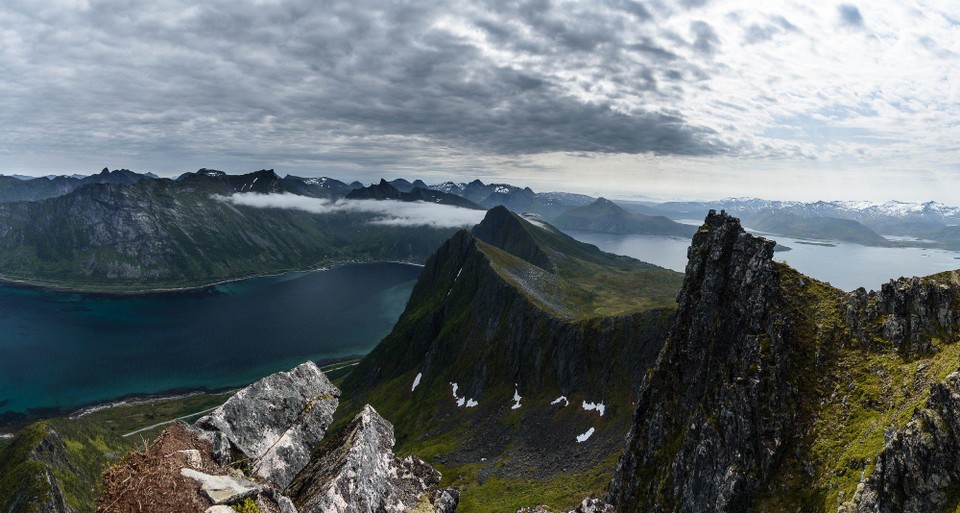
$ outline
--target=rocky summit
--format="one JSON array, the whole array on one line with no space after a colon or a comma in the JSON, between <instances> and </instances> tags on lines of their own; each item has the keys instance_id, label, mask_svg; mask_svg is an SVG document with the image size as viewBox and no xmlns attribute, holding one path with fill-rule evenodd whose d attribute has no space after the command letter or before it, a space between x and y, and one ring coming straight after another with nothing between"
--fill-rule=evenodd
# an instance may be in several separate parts
<instances>
[{"instance_id":1,"label":"rocky summit","mask_svg":"<svg viewBox=\"0 0 960 513\"><path fill-rule=\"evenodd\" d=\"M97 511L104 513L163 511L216 513L224 509L276 513L319 512L454 512L458 503L458 491L438 489L441 474L414 456L399 460L393 453L393 426L368 406L338 435L321 446L341 393L311 361L288 372L273 374L239 391L208 416L202 418L193 426L177 423L165 430L154 444L142 452L133 453L106 471ZM53 508L49 511L72 511L64 508Z\"/></svg>"},{"instance_id":2,"label":"rocky summit","mask_svg":"<svg viewBox=\"0 0 960 513\"><path fill-rule=\"evenodd\" d=\"M957 432L960 420L960 396L957 392L957 280L953 273L891 282L878 293L859 291L847 294L772 261L774 243L745 233L735 217L712 211L693 239L677 314L656 364L643 381L631 432L609 488L608 500L620 511L692 512L797 511L942 511L957 505Z\"/></svg>"}]
</instances>

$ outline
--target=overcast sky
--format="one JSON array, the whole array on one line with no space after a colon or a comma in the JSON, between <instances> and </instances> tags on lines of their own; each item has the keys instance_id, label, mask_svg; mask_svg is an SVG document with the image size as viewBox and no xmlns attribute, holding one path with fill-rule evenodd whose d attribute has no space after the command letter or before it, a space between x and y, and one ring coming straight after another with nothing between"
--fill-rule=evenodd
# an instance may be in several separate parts
<instances>
[{"instance_id":1,"label":"overcast sky","mask_svg":"<svg viewBox=\"0 0 960 513\"><path fill-rule=\"evenodd\" d=\"M250 0L188 1L4 0L0 5L0 173L92 173L105 166L173 175L203 167L242 172L267 167L283 173L365 180L403 176L432 182L479 178L553 190L674 197L758 196L775 199L885 199L960 201L960 12L955 2L874 0L860 3L723 0L631 1L380 1Z\"/></svg>"}]
</instances>

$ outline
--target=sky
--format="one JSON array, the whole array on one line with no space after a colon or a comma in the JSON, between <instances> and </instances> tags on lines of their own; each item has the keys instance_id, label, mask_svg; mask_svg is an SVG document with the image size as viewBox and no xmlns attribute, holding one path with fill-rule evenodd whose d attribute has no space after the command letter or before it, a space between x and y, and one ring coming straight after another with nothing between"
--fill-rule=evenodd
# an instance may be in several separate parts
<instances>
[{"instance_id":1,"label":"sky","mask_svg":"<svg viewBox=\"0 0 960 513\"><path fill-rule=\"evenodd\" d=\"M106 166L171 176L205 167L237 173L272 167L279 173L366 181L403 176L428 182L482 180L619 197L706 198L745 196L797 200L836 199L960 202L960 9L955 2L874 0L870 2L703 0L484 1L252 0L179 1L5 0L0 4L0 174L93 173Z\"/></svg>"}]
</instances>

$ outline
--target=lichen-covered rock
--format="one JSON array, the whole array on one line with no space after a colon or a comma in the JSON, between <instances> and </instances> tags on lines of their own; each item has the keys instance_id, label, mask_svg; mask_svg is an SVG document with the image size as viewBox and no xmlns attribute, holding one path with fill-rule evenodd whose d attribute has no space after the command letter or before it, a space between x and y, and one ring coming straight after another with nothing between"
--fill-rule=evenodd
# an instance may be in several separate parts
<instances>
[{"instance_id":1,"label":"lichen-covered rock","mask_svg":"<svg viewBox=\"0 0 960 513\"><path fill-rule=\"evenodd\" d=\"M413 457L398 460L391 449L395 443L392 425L380 416L371 406L367 405L338 436L324 444L310 464L297 475L287 491L301 513L330 513L402 512L412 510L430 495L425 495L440 482L440 474L423 461ZM454 493L436 495L443 508L434 511L451 511L449 503L457 497Z\"/></svg>"},{"instance_id":2,"label":"lichen-covered rock","mask_svg":"<svg viewBox=\"0 0 960 513\"><path fill-rule=\"evenodd\" d=\"M789 359L779 286L780 270L772 260L775 242L745 234L737 218L711 211L689 247L685 282L679 294L677 317L655 367L642 383L633 427L609 489L608 500L621 511L748 512L755 493L766 482L782 455L782 444L797 414L791 406L792 388L787 381Z\"/></svg>"},{"instance_id":3,"label":"lichen-covered rock","mask_svg":"<svg viewBox=\"0 0 960 513\"><path fill-rule=\"evenodd\" d=\"M881 341L885 343L892 343L903 356L910 357L925 354L931 350L933 338L951 339L960 333L960 282L955 271L929 277L900 278L884 284L879 292L860 290L851 292L846 314L846 321L855 335L863 342Z\"/></svg>"},{"instance_id":4,"label":"lichen-covered rock","mask_svg":"<svg viewBox=\"0 0 960 513\"><path fill-rule=\"evenodd\" d=\"M338 405L339 390L332 384L313 362L306 362L288 372L280 372L262 379L238 392L210 414L198 420L195 426L207 432L220 464L224 464L226 444L222 441L225 436L230 448L248 459L251 473L272 483L281 489L287 486L293 478L309 461L312 449L321 441Z\"/></svg>"},{"instance_id":5,"label":"lichen-covered rock","mask_svg":"<svg viewBox=\"0 0 960 513\"><path fill-rule=\"evenodd\" d=\"M888 434L885 447L878 457L874 471L859 487L852 500L840 508L840 513L919 513L945 510L960 482L960 397L960 374L953 372L944 382L933 385L925 408L916 412L912 420L901 430Z\"/></svg>"}]
</instances>

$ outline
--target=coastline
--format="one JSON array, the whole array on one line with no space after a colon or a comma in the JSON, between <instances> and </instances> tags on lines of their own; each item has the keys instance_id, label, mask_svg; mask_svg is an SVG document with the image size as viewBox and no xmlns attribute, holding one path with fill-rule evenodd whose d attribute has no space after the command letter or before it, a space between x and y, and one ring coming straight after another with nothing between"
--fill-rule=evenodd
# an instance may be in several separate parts
<instances>
[{"instance_id":1,"label":"coastline","mask_svg":"<svg viewBox=\"0 0 960 513\"><path fill-rule=\"evenodd\" d=\"M199 396L211 396L234 393L251 384L251 382L243 385L211 389L202 387L174 389L155 393L134 393L110 399L67 408L54 407L29 410L22 412L10 412L0 413L0 439L11 439L19 429L31 423L53 418L65 418L71 420L76 420L92 414L111 409L129 406L138 406ZM315 362L323 372L327 373L356 365L365 355L356 354L337 358L326 359Z\"/></svg>"},{"instance_id":2,"label":"coastline","mask_svg":"<svg viewBox=\"0 0 960 513\"><path fill-rule=\"evenodd\" d=\"M327 271L349 265L380 264L403 264L422 268L425 264L401 260L343 260L333 262L317 267L299 268L277 271L272 271L222 279L193 285L171 286L160 286L151 288L109 289L44 282L11 277L0 274L0 284L52 292L82 294L86 295L115 297L161 295L203 291L217 286L259 278L266 278L279 277L296 273L309 273Z\"/></svg>"}]
</instances>

